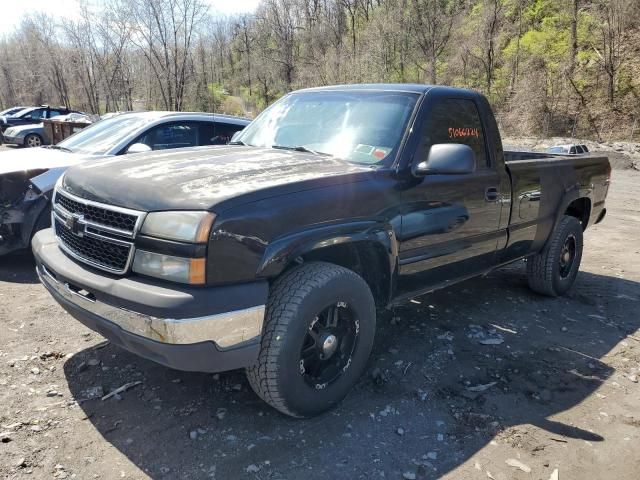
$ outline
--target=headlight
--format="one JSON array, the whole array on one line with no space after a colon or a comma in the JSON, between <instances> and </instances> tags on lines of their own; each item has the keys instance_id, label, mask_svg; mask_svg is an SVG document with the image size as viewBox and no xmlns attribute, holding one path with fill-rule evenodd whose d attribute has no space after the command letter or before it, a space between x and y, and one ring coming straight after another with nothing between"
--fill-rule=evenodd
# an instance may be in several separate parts
<instances>
[{"instance_id":1,"label":"headlight","mask_svg":"<svg viewBox=\"0 0 640 480\"><path fill-rule=\"evenodd\" d=\"M7 136L13 136L14 134L14 130L13 128L9 128L5 130L4 135Z\"/></svg>"},{"instance_id":2,"label":"headlight","mask_svg":"<svg viewBox=\"0 0 640 480\"><path fill-rule=\"evenodd\" d=\"M136 250L133 266L133 271L142 274L175 282L194 284L204 284L206 276L205 273L205 258L185 258L155 253L142 250Z\"/></svg>"},{"instance_id":3,"label":"headlight","mask_svg":"<svg viewBox=\"0 0 640 480\"><path fill-rule=\"evenodd\" d=\"M204 243L208 241L209 233L215 217L213 213L202 211L169 211L165 212L152 212L147 215L142 227L141 233L149 236L171 240L195 243Z\"/></svg>"}]
</instances>

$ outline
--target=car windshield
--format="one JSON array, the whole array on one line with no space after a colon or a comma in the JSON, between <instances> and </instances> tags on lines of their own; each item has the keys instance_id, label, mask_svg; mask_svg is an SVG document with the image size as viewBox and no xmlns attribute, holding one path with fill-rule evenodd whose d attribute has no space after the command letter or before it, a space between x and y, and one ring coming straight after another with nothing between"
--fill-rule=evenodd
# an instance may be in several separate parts
<instances>
[{"instance_id":1,"label":"car windshield","mask_svg":"<svg viewBox=\"0 0 640 480\"><path fill-rule=\"evenodd\" d=\"M11 108L0 112L0 116L13 116L23 111L26 108Z\"/></svg>"},{"instance_id":2,"label":"car windshield","mask_svg":"<svg viewBox=\"0 0 640 480\"><path fill-rule=\"evenodd\" d=\"M402 137L415 106L419 95L407 92L351 91L315 91L293 93L275 103L260 115L236 138L236 142L252 146L293 149L334 156L356 163L385 165L391 162L400 144Z\"/></svg>"},{"instance_id":3,"label":"car windshield","mask_svg":"<svg viewBox=\"0 0 640 480\"><path fill-rule=\"evenodd\" d=\"M29 107L18 111L11 115L11 116L15 117L20 118L26 115L35 110L36 110L37 107Z\"/></svg>"},{"instance_id":4,"label":"car windshield","mask_svg":"<svg viewBox=\"0 0 640 480\"><path fill-rule=\"evenodd\" d=\"M105 155L110 153L112 149L134 133L144 125L156 119L146 115L124 115L111 117L97 122L83 129L59 143L57 147L68 150L72 152L91 155Z\"/></svg>"}]
</instances>

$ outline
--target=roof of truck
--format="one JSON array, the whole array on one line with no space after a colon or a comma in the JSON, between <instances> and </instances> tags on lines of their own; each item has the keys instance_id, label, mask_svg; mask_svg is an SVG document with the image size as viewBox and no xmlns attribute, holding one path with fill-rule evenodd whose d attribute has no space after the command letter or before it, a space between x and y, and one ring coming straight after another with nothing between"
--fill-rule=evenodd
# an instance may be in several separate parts
<instances>
[{"instance_id":1,"label":"roof of truck","mask_svg":"<svg viewBox=\"0 0 640 480\"><path fill-rule=\"evenodd\" d=\"M377 90L400 91L407 91L419 93L423 93L434 87L433 86L421 84L385 83L373 83L371 84L345 84L314 87L303 89L298 91L334 90Z\"/></svg>"},{"instance_id":2,"label":"roof of truck","mask_svg":"<svg viewBox=\"0 0 640 480\"><path fill-rule=\"evenodd\" d=\"M291 93L302 92L329 91L362 90L398 92L405 92L423 94L432 91L464 92L478 95L476 91L467 89L438 85L432 85L409 83L372 83L368 84L345 84L306 88Z\"/></svg>"}]
</instances>

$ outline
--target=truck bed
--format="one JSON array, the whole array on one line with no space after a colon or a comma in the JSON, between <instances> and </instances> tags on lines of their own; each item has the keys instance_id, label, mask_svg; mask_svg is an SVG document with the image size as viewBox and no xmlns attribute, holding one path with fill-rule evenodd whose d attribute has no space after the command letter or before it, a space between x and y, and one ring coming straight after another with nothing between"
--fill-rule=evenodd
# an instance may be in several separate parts
<instances>
[{"instance_id":1,"label":"truck bed","mask_svg":"<svg viewBox=\"0 0 640 480\"><path fill-rule=\"evenodd\" d=\"M508 257L516 254L520 251L524 252L541 247L551 231L559 211L563 213L566 206L560 205L571 199L582 197L589 193L593 200L590 209L589 224L597 223L604 214L604 203L609 183L610 167L607 157L592 154L567 156L535 152L505 151L504 155L507 170L511 178L512 189L511 194L512 209L509 225Z\"/></svg>"}]
</instances>

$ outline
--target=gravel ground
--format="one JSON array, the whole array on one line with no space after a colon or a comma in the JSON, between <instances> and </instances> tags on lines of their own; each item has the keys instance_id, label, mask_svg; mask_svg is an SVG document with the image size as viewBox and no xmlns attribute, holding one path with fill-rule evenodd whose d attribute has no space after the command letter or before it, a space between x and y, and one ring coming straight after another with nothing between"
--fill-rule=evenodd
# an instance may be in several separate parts
<instances>
[{"instance_id":1,"label":"gravel ground","mask_svg":"<svg viewBox=\"0 0 640 480\"><path fill-rule=\"evenodd\" d=\"M587 232L583 265L575 287L566 298L543 298L528 291L522 263L414 300L380 317L376 343L367 373L340 407L318 418L303 421L286 418L258 400L239 371L215 375L173 371L120 350L72 319L48 296L34 275L32 258L27 254L0 259L0 478L84 478L351 479L574 479L637 480L640 469L640 254L640 172L615 171L605 220ZM103 401L100 397L129 382L136 383L129 390Z\"/></svg>"}]
</instances>

